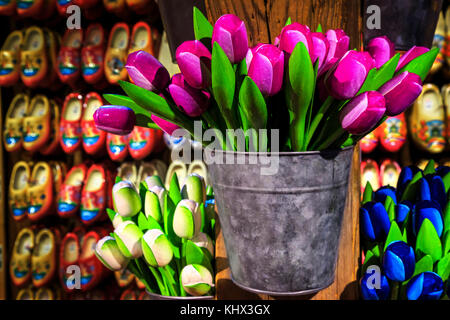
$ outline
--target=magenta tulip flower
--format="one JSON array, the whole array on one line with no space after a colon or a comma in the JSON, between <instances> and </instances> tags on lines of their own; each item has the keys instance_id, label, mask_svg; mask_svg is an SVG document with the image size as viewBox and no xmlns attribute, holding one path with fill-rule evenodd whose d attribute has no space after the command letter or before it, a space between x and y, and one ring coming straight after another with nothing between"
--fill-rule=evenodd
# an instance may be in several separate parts
<instances>
[{"instance_id":1,"label":"magenta tulip flower","mask_svg":"<svg viewBox=\"0 0 450 320\"><path fill-rule=\"evenodd\" d=\"M168 87L168 91L173 99L176 105L186 114L191 117L195 117L199 116L205 112L209 105L209 100L210 96L208 92L193 88L186 82L182 74L180 73L173 76L171 84Z\"/></svg>"},{"instance_id":2,"label":"magenta tulip flower","mask_svg":"<svg viewBox=\"0 0 450 320\"><path fill-rule=\"evenodd\" d=\"M350 50L336 63L332 67L325 76L325 83L330 95L339 100L345 100L354 97L360 89L366 79L368 72L374 67L374 62L371 56L366 52L361 52Z\"/></svg>"},{"instance_id":3,"label":"magenta tulip flower","mask_svg":"<svg viewBox=\"0 0 450 320\"><path fill-rule=\"evenodd\" d=\"M192 41L185 41L176 49L176 58L179 67L186 81L191 86L198 89L204 89L211 85L211 77L210 73L211 67L211 54L207 48L198 40L194 40Z\"/></svg>"},{"instance_id":4,"label":"magenta tulip flower","mask_svg":"<svg viewBox=\"0 0 450 320\"><path fill-rule=\"evenodd\" d=\"M284 51L285 51L289 54L291 54L298 42L302 42L310 54L311 55L313 44L311 36L311 32L308 26L297 23L293 23L286 26L282 29L280 36L280 41L279 48Z\"/></svg>"},{"instance_id":5,"label":"magenta tulip flower","mask_svg":"<svg viewBox=\"0 0 450 320\"><path fill-rule=\"evenodd\" d=\"M377 37L370 40L366 48L369 53L375 61L375 66L377 69L384 65L388 61L394 56L395 52L395 46L393 42L386 36L380 36L382 37Z\"/></svg>"},{"instance_id":6,"label":"magenta tulip flower","mask_svg":"<svg viewBox=\"0 0 450 320\"><path fill-rule=\"evenodd\" d=\"M151 117L152 120L165 132L170 135L172 135L174 131L180 128L179 126L172 123L163 119L152 114Z\"/></svg>"},{"instance_id":7,"label":"magenta tulip flower","mask_svg":"<svg viewBox=\"0 0 450 320\"><path fill-rule=\"evenodd\" d=\"M250 65L253 58L254 54L258 49L260 47L263 45L265 45L264 43L260 43L253 47L248 49L246 56L246 60L247 72L248 70Z\"/></svg>"},{"instance_id":8,"label":"magenta tulip flower","mask_svg":"<svg viewBox=\"0 0 450 320\"><path fill-rule=\"evenodd\" d=\"M386 114L390 116L394 116L399 114L406 110L418 97L422 91L422 82L420 77L416 74L405 71L399 74L382 86L378 91L385 97L386 103Z\"/></svg>"},{"instance_id":9,"label":"magenta tulip flower","mask_svg":"<svg viewBox=\"0 0 450 320\"><path fill-rule=\"evenodd\" d=\"M136 51L128 55L127 62L125 66L131 79L136 85L151 91L160 91L165 88L170 80L170 75L164 66L154 57L150 53L140 50L141 51Z\"/></svg>"},{"instance_id":10,"label":"magenta tulip flower","mask_svg":"<svg viewBox=\"0 0 450 320\"><path fill-rule=\"evenodd\" d=\"M227 56L232 63L235 64L241 61L246 55L248 48L248 41L246 28L244 22L236 16L232 14L225 14L217 20L214 26L212 37L212 46L216 41L224 51Z\"/></svg>"},{"instance_id":11,"label":"magenta tulip flower","mask_svg":"<svg viewBox=\"0 0 450 320\"><path fill-rule=\"evenodd\" d=\"M386 110L385 103L385 98L378 91L367 91L357 96L347 103L340 113L340 121L343 129L352 134L359 135L369 132L378 122L383 116Z\"/></svg>"},{"instance_id":12,"label":"magenta tulip flower","mask_svg":"<svg viewBox=\"0 0 450 320\"><path fill-rule=\"evenodd\" d=\"M344 31L340 29L335 30L331 29L326 32L326 37L329 43L329 49L326 61L330 61L333 58L339 59L348 51L349 47L350 39L348 35Z\"/></svg>"},{"instance_id":13,"label":"magenta tulip flower","mask_svg":"<svg viewBox=\"0 0 450 320\"><path fill-rule=\"evenodd\" d=\"M399 63L396 69L396 72L400 70L410 62L414 59L423 54L429 51L430 49L423 47L417 46L413 46L413 47L401 56L399 60Z\"/></svg>"},{"instance_id":14,"label":"magenta tulip flower","mask_svg":"<svg viewBox=\"0 0 450 320\"><path fill-rule=\"evenodd\" d=\"M311 34L312 42L313 46L311 58L314 65L317 59L319 60L318 68L320 69L325 61L327 57L328 52L329 48L329 43L326 37L323 33L318 32L312 33Z\"/></svg>"},{"instance_id":15,"label":"magenta tulip flower","mask_svg":"<svg viewBox=\"0 0 450 320\"><path fill-rule=\"evenodd\" d=\"M100 107L95 111L93 116L96 127L104 131L118 135L126 135L130 133L133 129L136 122L136 117L134 111L130 108L123 106L105 105Z\"/></svg>"},{"instance_id":16,"label":"magenta tulip flower","mask_svg":"<svg viewBox=\"0 0 450 320\"><path fill-rule=\"evenodd\" d=\"M280 91L283 83L284 63L284 53L274 45L268 44L262 44L253 52L253 56L248 67L248 76L253 80L260 90L263 95L268 96L272 96Z\"/></svg>"}]
</instances>

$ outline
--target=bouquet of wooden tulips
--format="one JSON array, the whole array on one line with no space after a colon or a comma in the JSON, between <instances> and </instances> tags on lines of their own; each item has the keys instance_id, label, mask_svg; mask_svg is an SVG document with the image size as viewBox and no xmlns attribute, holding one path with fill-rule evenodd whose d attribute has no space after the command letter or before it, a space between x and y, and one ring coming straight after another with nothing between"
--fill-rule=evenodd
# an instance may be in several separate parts
<instances>
[{"instance_id":1,"label":"bouquet of wooden tulips","mask_svg":"<svg viewBox=\"0 0 450 320\"><path fill-rule=\"evenodd\" d=\"M108 214L115 229L113 233L96 243L96 255L105 266L114 271L122 270L127 267L137 278L143 282L149 292L167 296L200 296L212 294L214 285L214 238L215 212L211 193L207 197L204 179L195 173L187 176L181 189L176 174L172 178L169 190L165 189L159 176L148 177L140 185L138 191L133 183L117 178L113 190L114 211L108 208Z\"/></svg>"},{"instance_id":2,"label":"bouquet of wooden tulips","mask_svg":"<svg viewBox=\"0 0 450 320\"><path fill-rule=\"evenodd\" d=\"M365 187L360 215L361 232L363 236L364 253L362 269L361 290L363 298L369 300L403 299L414 300L430 300L447 299L450 294L450 226L450 167L439 167L435 169L435 162L431 160L423 171L413 166L405 167L402 171L396 188L385 186L374 192L369 184Z\"/></svg>"},{"instance_id":3,"label":"bouquet of wooden tulips","mask_svg":"<svg viewBox=\"0 0 450 320\"><path fill-rule=\"evenodd\" d=\"M213 27L198 9L194 8L194 28L196 40L183 42L176 50L176 59L181 72L170 78L169 73L159 61L147 52L139 51L129 54L126 66L132 82L119 82L127 96L107 94L105 98L111 105L99 108L94 116L97 126L107 131L126 135L135 125L147 127L159 127L171 135L179 127L185 128L196 141L204 141L194 130L195 121L200 121L202 130L213 129L222 149L242 151L271 151L273 138L281 150L290 151L320 150L353 145L367 133L376 128L386 117L400 114L418 97L422 89L422 83L438 53L438 48L414 47L402 55L395 54L394 45L386 36L372 39L365 51L349 50L349 37L341 30L329 30L323 33L320 26L315 33L307 26L288 21L273 45L261 43L249 49L245 24L235 15L227 14L219 18ZM246 133L245 149L236 143L236 135L229 134L239 129ZM278 136L272 136L273 129L278 129Z\"/></svg>"}]
</instances>

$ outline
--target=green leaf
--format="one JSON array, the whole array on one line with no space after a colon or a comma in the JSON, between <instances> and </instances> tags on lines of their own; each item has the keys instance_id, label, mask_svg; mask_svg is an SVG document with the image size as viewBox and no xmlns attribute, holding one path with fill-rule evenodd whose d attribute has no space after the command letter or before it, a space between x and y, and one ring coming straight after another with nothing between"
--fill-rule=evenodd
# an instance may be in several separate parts
<instances>
[{"instance_id":1,"label":"green leaf","mask_svg":"<svg viewBox=\"0 0 450 320\"><path fill-rule=\"evenodd\" d=\"M136 126L152 128L157 129L161 128L150 118L151 114L145 109L141 107L137 104L130 98L126 96L115 94L103 94L103 98L113 105L117 105L124 106L131 108L135 112L136 118Z\"/></svg>"},{"instance_id":2,"label":"green leaf","mask_svg":"<svg viewBox=\"0 0 450 320\"><path fill-rule=\"evenodd\" d=\"M322 26L319 22L318 28L317 26L316 32L318 32L322 33L323 31Z\"/></svg>"},{"instance_id":3,"label":"green leaf","mask_svg":"<svg viewBox=\"0 0 450 320\"><path fill-rule=\"evenodd\" d=\"M228 127L234 129L234 124L237 123L232 110L235 90L235 73L232 65L225 53L216 41L213 46L211 65L212 89L214 97L222 114L223 115Z\"/></svg>"},{"instance_id":4,"label":"green leaf","mask_svg":"<svg viewBox=\"0 0 450 320\"><path fill-rule=\"evenodd\" d=\"M209 22L205 16L203 14L198 8L194 6L193 9L193 20L195 39L200 41L210 49L212 35L213 31L213 27Z\"/></svg>"},{"instance_id":5,"label":"green leaf","mask_svg":"<svg viewBox=\"0 0 450 320\"><path fill-rule=\"evenodd\" d=\"M147 221L149 229L158 229L164 232L165 231L162 227L158 221L156 221L153 217L149 216L148 218L147 216Z\"/></svg>"},{"instance_id":6,"label":"green leaf","mask_svg":"<svg viewBox=\"0 0 450 320\"><path fill-rule=\"evenodd\" d=\"M194 243L192 241L188 240L187 239L186 248L186 263L187 265L192 264L199 264L204 266L210 270L212 273L213 269L211 263L207 255L205 255L204 251Z\"/></svg>"},{"instance_id":7,"label":"green leaf","mask_svg":"<svg viewBox=\"0 0 450 320\"><path fill-rule=\"evenodd\" d=\"M164 196L164 232L168 238L170 242L176 246L178 246L181 244L181 240L175 233L173 229L173 221L175 210L176 207L167 193Z\"/></svg>"},{"instance_id":8,"label":"green leaf","mask_svg":"<svg viewBox=\"0 0 450 320\"><path fill-rule=\"evenodd\" d=\"M364 204L368 202L372 201L373 197L373 189L369 181L367 181L364 191L363 196L362 204Z\"/></svg>"},{"instance_id":9,"label":"green leaf","mask_svg":"<svg viewBox=\"0 0 450 320\"><path fill-rule=\"evenodd\" d=\"M436 173L435 172L435 161L432 159L430 159L425 168L423 171L423 175L432 174Z\"/></svg>"},{"instance_id":10,"label":"green leaf","mask_svg":"<svg viewBox=\"0 0 450 320\"><path fill-rule=\"evenodd\" d=\"M363 85L359 91L358 94L368 91L378 90L380 87L393 78L394 74L400 58L400 54L396 54L379 69L374 68L370 70L368 75Z\"/></svg>"},{"instance_id":11,"label":"green leaf","mask_svg":"<svg viewBox=\"0 0 450 320\"><path fill-rule=\"evenodd\" d=\"M414 73L420 76L421 80L424 81L429 71L439 52L439 48L436 47L431 49L431 50L424 54L419 56L411 61L398 72L399 73L406 71Z\"/></svg>"},{"instance_id":12,"label":"green leaf","mask_svg":"<svg viewBox=\"0 0 450 320\"><path fill-rule=\"evenodd\" d=\"M144 213L142 212L138 213L137 224L140 230L144 232L150 229L151 229L147 219Z\"/></svg>"},{"instance_id":13,"label":"green leaf","mask_svg":"<svg viewBox=\"0 0 450 320\"><path fill-rule=\"evenodd\" d=\"M108 216L112 223L112 221L113 221L116 214L117 213L113 210L109 208L106 208L106 211Z\"/></svg>"},{"instance_id":14,"label":"green leaf","mask_svg":"<svg viewBox=\"0 0 450 320\"><path fill-rule=\"evenodd\" d=\"M421 257L428 254L433 259L433 263L437 261L441 258L442 254L442 247L440 239L431 221L427 219L424 219L420 229L417 235L415 252L417 257Z\"/></svg>"},{"instance_id":15,"label":"green leaf","mask_svg":"<svg viewBox=\"0 0 450 320\"><path fill-rule=\"evenodd\" d=\"M396 213L395 210L395 204L393 200L390 196L387 196L385 200L385 202L384 206L391 222L395 220Z\"/></svg>"},{"instance_id":16,"label":"green leaf","mask_svg":"<svg viewBox=\"0 0 450 320\"><path fill-rule=\"evenodd\" d=\"M186 129L190 132L193 132L193 120L189 118L180 111L170 106L166 99L155 93L125 81L119 80L119 83L122 88L135 103L141 107L138 111L132 108L135 112L149 112L161 118Z\"/></svg>"},{"instance_id":17,"label":"green leaf","mask_svg":"<svg viewBox=\"0 0 450 320\"><path fill-rule=\"evenodd\" d=\"M288 17L288 18L285 23L285 26L292 24L291 17Z\"/></svg>"},{"instance_id":18,"label":"green leaf","mask_svg":"<svg viewBox=\"0 0 450 320\"><path fill-rule=\"evenodd\" d=\"M391 221L391 226L387 237L383 251L385 251L389 244L395 241L403 241L403 236L400 230L400 229L395 221Z\"/></svg>"},{"instance_id":19,"label":"green leaf","mask_svg":"<svg viewBox=\"0 0 450 320\"><path fill-rule=\"evenodd\" d=\"M115 179L115 184L123 180L122 179L120 176L116 176Z\"/></svg>"},{"instance_id":20,"label":"green leaf","mask_svg":"<svg viewBox=\"0 0 450 320\"><path fill-rule=\"evenodd\" d=\"M447 201L446 207L445 207L443 215L443 219L444 227L443 232L445 233L450 230L450 201Z\"/></svg>"},{"instance_id":21,"label":"green leaf","mask_svg":"<svg viewBox=\"0 0 450 320\"><path fill-rule=\"evenodd\" d=\"M450 172L448 173L443 177L443 180L445 187L446 192L447 194L450 188Z\"/></svg>"},{"instance_id":22,"label":"green leaf","mask_svg":"<svg viewBox=\"0 0 450 320\"><path fill-rule=\"evenodd\" d=\"M445 282L449 278L450 272L450 253L447 253L437 264L436 269L436 273L441 276L442 280Z\"/></svg>"},{"instance_id":23,"label":"green leaf","mask_svg":"<svg viewBox=\"0 0 450 320\"><path fill-rule=\"evenodd\" d=\"M169 188L169 196L175 206L182 200L180 188L180 186L177 175L176 173L172 175L172 177Z\"/></svg>"},{"instance_id":24,"label":"green leaf","mask_svg":"<svg viewBox=\"0 0 450 320\"><path fill-rule=\"evenodd\" d=\"M401 201L408 200L414 202L419 186L419 181L423 176L422 172L419 171L414 175L412 179L407 186L404 191L401 198Z\"/></svg>"},{"instance_id":25,"label":"green leaf","mask_svg":"<svg viewBox=\"0 0 450 320\"><path fill-rule=\"evenodd\" d=\"M445 255L450 252L450 230L446 230L448 231L445 231L442 237L442 241L441 241L443 249L443 255Z\"/></svg>"},{"instance_id":26,"label":"green leaf","mask_svg":"<svg viewBox=\"0 0 450 320\"><path fill-rule=\"evenodd\" d=\"M415 268L413 276L417 275L424 272L433 271L433 261L430 255L425 255L425 256L421 258L418 262L416 262Z\"/></svg>"}]
</instances>

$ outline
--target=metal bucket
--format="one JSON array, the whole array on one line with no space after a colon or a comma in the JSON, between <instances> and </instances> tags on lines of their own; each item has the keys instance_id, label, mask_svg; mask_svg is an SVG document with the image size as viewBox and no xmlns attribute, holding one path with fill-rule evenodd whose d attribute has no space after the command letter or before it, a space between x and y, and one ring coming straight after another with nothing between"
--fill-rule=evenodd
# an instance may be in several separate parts
<instances>
[{"instance_id":1,"label":"metal bucket","mask_svg":"<svg viewBox=\"0 0 450 320\"><path fill-rule=\"evenodd\" d=\"M230 152L215 150L205 150L205 159L208 166L209 178L213 187L233 281L242 288L252 292L273 295L304 295L319 291L333 284L339 246L339 241L353 152L354 148L350 147L338 151L316 152L283 152L277 153L279 164L277 173L273 175L261 175L261 168L267 164L249 164L249 157L256 153ZM228 157L233 160L218 165L217 159ZM237 156L245 157L245 164L237 164Z\"/></svg>"}]
</instances>

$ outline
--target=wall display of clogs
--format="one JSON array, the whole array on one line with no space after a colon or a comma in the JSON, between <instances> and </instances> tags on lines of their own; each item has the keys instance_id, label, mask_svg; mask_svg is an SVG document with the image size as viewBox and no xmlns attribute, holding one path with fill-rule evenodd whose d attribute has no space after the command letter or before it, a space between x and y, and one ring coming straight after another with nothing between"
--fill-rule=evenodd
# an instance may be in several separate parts
<instances>
[{"instance_id":1,"label":"wall display of clogs","mask_svg":"<svg viewBox=\"0 0 450 320\"><path fill-rule=\"evenodd\" d=\"M101 94L120 92L117 81L129 79L125 65L128 54L137 50L144 50L158 57L161 44L162 25L158 7L154 0L33 0L28 1L5 1L0 3L0 16L2 23L0 34L0 75L2 148L0 158L4 173L4 202L5 222L0 224L0 246L7 253L3 262L6 281L0 280L7 298L27 300L78 299L148 299L143 284L128 273L114 273L105 268L95 256L94 247L98 240L112 231L105 210L113 207L111 189L117 174L137 184L150 175L157 174L168 181L175 172L180 180L192 171L206 176L206 166L195 162L188 166L180 162L169 163L169 150L182 141L164 135L161 130L137 127L127 136L116 135L97 129L94 123L94 111L105 103ZM66 11L71 4L81 8L81 28L68 29L69 19L76 19L71 11ZM74 280L78 273L81 281Z\"/></svg>"},{"instance_id":2,"label":"wall display of clogs","mask_svg":"<svg viewBox=\"0 0 450 320\"><path fill-rule=\"evenodd\" d=\"M401 168L410 165L416 165L423 170L429 159L433 159L437 165L450 165L450 7L446 2L440 14L433 41L433 47L439 47L440 51L427 78L424 83L422 93L414 103L406 112L394 117L389 117L379 128L362 139L360 143L362 153L361 172L361 186L362 190L369 180L374 190L381 186L390 185L396 187Z\"/></svg>"}]
</instances>

